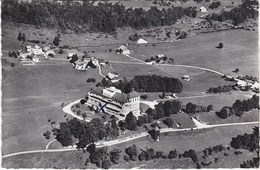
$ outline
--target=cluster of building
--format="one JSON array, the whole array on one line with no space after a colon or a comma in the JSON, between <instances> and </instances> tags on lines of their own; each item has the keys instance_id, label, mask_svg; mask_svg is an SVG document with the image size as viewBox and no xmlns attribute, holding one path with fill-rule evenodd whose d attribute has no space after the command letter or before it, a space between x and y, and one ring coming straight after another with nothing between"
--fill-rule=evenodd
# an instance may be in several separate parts
<instances>
[{"instance_id":1,"label":"cluster of building","mask_svg":"<svg viewBox=\"0 0 260 170\"><path fill-rule=\"evenodd\" d=\"M239 89L245 91L243 90L247 90L251 89L253 91L258 93L259 91L259 82L255 81L256 82L252 81L248 80L249 81L241 80L237 79L237 81L236 85Z\"/></svg>"},{"instance_id":2,"label":"cluster of building","mask_svg":"<svg viewBox=\"0 0 260 170\"><path fill-rule=\"evenodd\" d=\"M18 52L18 56L20 59L22 64L26 65L27 63L29 66L30 62L32 64L34 64L34 62L40 62L42 58L43 59L48 59L49 56L54 56L56 55L54 51L52 50L50 46L46 46L43 48L42 48L38 45L36 45L33 47L29 45L26 45L25 50L26 51L20 50Z\"/></svg>"},{"instance_id":3,"label":"cluster of building","mask_svg":"<svg viewBox=\"0 0 260 170\"><path fill-rule=\"evenodd\" d=\"M137 118L140 114L140 95L135 91L133 91L127 94L122 93L122 91L112 86L108 88L98 87L95 88L89 92L88 91L88 96L87 105L91 107L95 110L99 112L102 112L117 116L120 119L124 119L126 115L130 112L132 112Z\"/></svg>"},{"instance_id":4,"label":"cluster of building","mask_svg":"<svg viewBox=\"0 0 260 170\"><path fill-rule=\"evenodd\" d=\"M88 69L89 67L98 67L99 65L99 61L96 57L92 56L91 57L87 55L83 55L81 60L77 60L74 64L74 68L77 70L84 71ZM90 63L94 64L91 66Z\"/></svg>"}]
</instances>

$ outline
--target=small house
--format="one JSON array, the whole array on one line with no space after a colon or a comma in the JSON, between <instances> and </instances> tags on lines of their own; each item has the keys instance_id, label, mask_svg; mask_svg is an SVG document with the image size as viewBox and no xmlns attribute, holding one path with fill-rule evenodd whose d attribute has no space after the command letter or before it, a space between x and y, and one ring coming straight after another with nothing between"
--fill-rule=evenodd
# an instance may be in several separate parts
<instances>
[{"instance_id":1,"label":"small house","mask_svg":"<svg viewBox=\"0 0 260 170\"><path fill-rule=\"evenodd\" d=\"M91 57L87 54L86 53L83 57L82 55L82 61L87 63L91 61Z\"/></svg>"},{"instance_id":2,"label":"small house","mask_svg":"<svg viewBox=\"0 0 260 170\"><path fill-rule=\"evenodd\" d=\"M185 74L182 78L183 80L190 81L191 77L192 76L186 75Z\"/></svg>"},{"instance_id":3,"label":"small house","mask_svg":"<svg viewBox=\"0 0 260 170\"><path fill-rule=\"evenodd\" d=\"M106 76L107 79L109 80L113 83L114 83L120 80L119 77L120 76L116 73L109 72Z\"/></svg>"},{"instance_id":4,"label":"small house","mask_svg":"<svg viewBox=\"0 0 260 170\"><path fill-rule=\"evenodd\" d=\"M148 42L146 40L142 39L138 39L137 44L147 44Z\"/></svg>"},{"instance_id":5,"label":"small house","mask_svg":"<svg viewBox=\"0 0 260 170\"><path fill-rule=\"evenodd\" d=\"M48 50L44 53L48 56L55 56L56 55L54 51L52 50Z\"/></svg>"},{"instance_id":6,"label":"small house","mask_svg":"<svg viewBox=\"0 0 260 170\"><path fill-rule=\"evenodd\" d=\"M201 12L208 12L206 8L203 6L201 6L198 11Z\"/></svg>"},{"instance_id":7,"label":"small house","mask_svg":"<svg viewBox=\"0 0 260 170\"><path fill-rule=\"evenodd\" d=\"M97 58L93 57L91 59L92 63L96 66L99 66L99 60Z\"/></svg>"},{"instance_id":8,"label":"small house","mask_svg":"<svg viewBox=\"0 0 260 170\"><path fill-rule=\"evenodd\" d=\"M31 52L32 51L32 47L30 45L26 45L25 49L26 49L27 52Z\"/></svg>"}]
</instances>

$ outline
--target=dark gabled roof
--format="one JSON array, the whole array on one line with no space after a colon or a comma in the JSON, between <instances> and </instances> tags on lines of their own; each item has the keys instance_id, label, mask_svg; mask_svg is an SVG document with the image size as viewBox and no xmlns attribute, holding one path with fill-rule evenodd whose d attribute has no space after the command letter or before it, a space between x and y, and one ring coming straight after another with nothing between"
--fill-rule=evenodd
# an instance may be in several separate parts
<instances>
[{"instance_id":1,"label":"dark gabled roof","mask_svg":"<svg viewBox=\"0 0 260 170\"><path fill-rule=\"evenodd\" d=\"M127 96L124 94L116 92L112 97L112 101L113 100L120 103L126 103L127 101Z\"/></svg>"},{"instance_id":2,"label":"dark gabled roof","mask_svg":"<svg viewBox=\"0 0 260 170\"><path fill-rule=\"evenodd\" d=\"M141 95L135 91L133 91L127 94L127 98L129 99L133 98L138 97Z\"/></svg>"},{"instance_id":3,"label":"dark gabled roof","mask_svg":"<svg viewBox=\"0 0 260 170\"><path fill-rule=\"evenodd\" d=\"M100 87L96 87L90 92L92 93L100 95L104 94L103 93L103 88L99 86Z\"/></svg>"}]
</instances>

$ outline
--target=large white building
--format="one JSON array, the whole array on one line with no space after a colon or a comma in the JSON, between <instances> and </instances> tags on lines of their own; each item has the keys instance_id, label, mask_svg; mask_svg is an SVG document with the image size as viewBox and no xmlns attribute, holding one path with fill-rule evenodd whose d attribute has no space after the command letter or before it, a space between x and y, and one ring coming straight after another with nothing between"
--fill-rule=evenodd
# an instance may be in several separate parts
<instances>
[{"instance_id":1,"label":"large white building","mask_svg":"<svg viewBox=\"0 0 260 170\"><path fill-rule=\"evenodd\" d=\"M102 112L114 115L119 116L125 117L129 112L133 112L133 113L137 118L140 114L140 95L135 91L133 91L127 94L122 93L121 90L117 89L114 87L105 88L99 87L97 87L88 93L88 98L87 105L92 107L96 110L100 112Z\"/></svg>"}]
</instances>

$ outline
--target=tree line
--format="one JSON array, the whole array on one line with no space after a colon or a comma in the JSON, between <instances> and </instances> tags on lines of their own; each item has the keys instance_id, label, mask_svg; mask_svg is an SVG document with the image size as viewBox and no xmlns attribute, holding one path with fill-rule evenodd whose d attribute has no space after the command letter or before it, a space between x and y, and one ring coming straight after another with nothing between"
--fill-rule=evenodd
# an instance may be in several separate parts
<instances>
[{"instance_id":1,"label":"tree line","mask_svg":"<svg viewBox=\"0 0 260 170\"><path fill-rule=\"evenodd\" d=\"M2 1L2 21L4 22L9 21L17 23L30 24L40 27L58 28L62 30L70 29L76 32L97 31L112 33L119 27L131 27L135 29L139 29L151 27L171 25L175 24L177 20L183 17L183 16L196 17L197 13L196 9L191 7L185 8L173 6L167 9L160 10L154 6L146 11L141 8L127 8L123 5L118 3L113 4L105 2L94 6L93 2L84 2L83 6L75 4L74 5L66 4L62 5L44 2L20 3L20 4L14 1Z\"/></svg>"},{"instance_id":2,"label":"tree line","mask_svg":"<svg viewBox=\"0 0 260 170\"><path fill-rule=\"evenodd\" d=\"M114 86L122 91L122 92L127 93L131 92L134 88L135 91L142 92L160 92L162 91L167 92L178 93L182 92L182 88L183 88L182 84L180 80L176 78L158 76L158 75L143 75L139 76L136 76L132 79L129 81L125 79L119 81L115 83L112 83L104 78L98 85L99 86L107 87Z\"/></svg>"},{"instance_id":3,"label":"tree line","mask_svg":"<svg viewBox=\"0 0 260 170\"><path fill-rule=\"evenodd\" d=\"M197 105L190 102L186 104L186 107L184 111L189 114L194 114L200 112L210 112L213 108L213 106L212 105L204 106Z\"/></svg>"},{"instance_id":4,"label":"tree line","mask_svg":"<svg viewBox=\"0 0 260 170\"><path fill-rule=\"evenodd\" d=\"M230 92L232 90L233 86L231 85L223 85L225 86L211 87L209 88L207 92L210 93L217 93L226 92Z\"/></svg>"},{"instance_id":5,"label":"tree line","mask_svg":"<svg viewBox=\"0 0 260 170\"><path fill-rule=\"evenodd\" d=\"M225 119L235 114L236 116L241 117L245 111L246 112L247 112L253 109L259 109L259 96L255 95L253 95L251 99L243 100L244 101L238 100L236 100L235 103L233 103L232 107L228 107L228 106L223 107L219 112L216 112L217 116L219 116L221 118Z\"/></svg>"},{"instance_id":6,"label":"tree line","mask_svg":"<svg viewBox=\"0 0 260 170\"><path fill-rule=\"evenodd\" d=\"M236 149L245 149L251 151L249 152L258 151L259 149L259 127L255 127L253 128L253 132L252 134L248 134L246 133L243 135L239 135L235 137L233 137L231 143L230 142L231 147L235 148Z\"/></svg>"},{"instance_id":7,"label":"tree line","mask_svg":"<svg viewBox=\"0 0 260 170\"><path fill-rule=\"evenodd\" d=\"M220 13L219 14L215 13L212 14L207 16L208 19L216 20L221 22L227 20L232 20L234 24L234 25L238 25L238 24L242 23L248 19L256 18L258 15L258 11L254 9L253 5L258 5L258 1L256 0L244 0L242 4L237 7L234 8L229 11L224 11Z\"/></svg>"},{"instance_id":8,"label":"tree line","mask_svg":"<svg viewBox=\"0 0 260 170\"><path fill-rule=\"evenodd\" d=\"M152 148L148 148L144 149L139 148L135 145L127 146L129 147L125 148L124 152L121 151L121 150L116 148L110 151L109 152L108 147L96 148L95 144L92 144L88 146L87 150L90 154L89 158L85 161L85 165L88 165L89 162L96 165L98 168L102 168L106 169L110 168L113 164L118 164L121 157L123 153L124 153L123 159L127 162L140 160L138 161L147 161L157 159L169 159L186 158L190 158L194 161L193 162L198 164L198 157L195 151L191 149L183 153L179 153L176 149L172 150L171 150L167 153L162 152L164 151L157 151Z\"/></svg>"}]
</instances>

